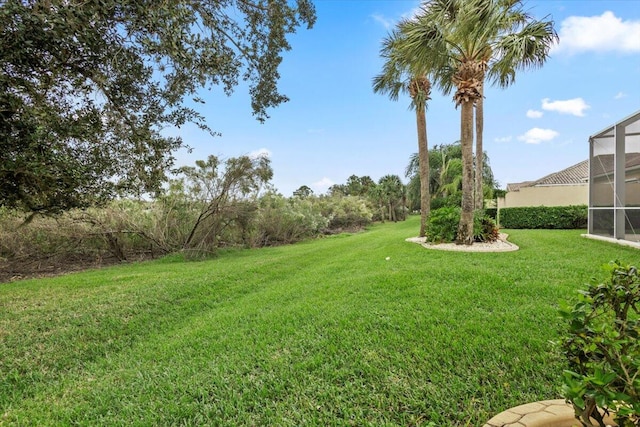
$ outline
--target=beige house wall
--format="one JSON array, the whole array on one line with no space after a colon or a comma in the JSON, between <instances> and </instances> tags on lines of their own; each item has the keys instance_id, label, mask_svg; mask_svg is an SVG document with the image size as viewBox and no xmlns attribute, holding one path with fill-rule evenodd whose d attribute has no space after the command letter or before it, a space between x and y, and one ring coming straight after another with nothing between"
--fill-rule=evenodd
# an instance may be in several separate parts
<instances>
[{"instance_id":1,"label":"beige house wall","mask_svg":"<svg viewBox=\"0 0 640 427\"><path fill-rule=\"evenodd\" d=\"M545 206L557 206L588 205L588 185L583 184L581 185L536 186L520 188L519 191L511 191L505 194L505 198L498 198L498 208L522 207Z\"/></svg>"}]
</instances>

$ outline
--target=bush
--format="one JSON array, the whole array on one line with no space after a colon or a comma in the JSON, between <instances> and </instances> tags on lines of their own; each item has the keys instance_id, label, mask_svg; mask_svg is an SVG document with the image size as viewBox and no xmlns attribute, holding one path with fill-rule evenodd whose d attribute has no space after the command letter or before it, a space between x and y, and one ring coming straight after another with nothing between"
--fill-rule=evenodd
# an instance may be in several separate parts
<instances>
[{"instance_id":1,"label":"bush","mask_svg":"<svg viewBox=\"0 0 640 427\"><path fill-rule=\"evenodd\" d=\"M563 396L572 403L577 415L585 426L605 426L597 407L613 412L617 424L621 427L640 426L640 275L636 267L613 262L609 266L610 279L603 283L592 283L586 291L580 291L579 300L573 307L563 304L559 313L568 321L568 333L561 341L562 350L570 368L564 372Z\"/></svg>"},{"instance_id":2,"label":"bush","mask_svg":"<svg viewBox=\"0 0 640 427\"><path fill-rule=\"evenodd\" d=\"M497 221L498 209L496 208L485 208L485 215L494 220L495 221Z\"/></svg>"},{"instance_id":3,"label":"bush","mask_svg":"<svg viewBox=\"0 0 640 427\"><path fill-rule=\"evenodd\" d=\"M457 232L457 230L460 219L460 207L444 207L434 210L432 210L429 217L426 228L426 235L427 241L434 243L454 242Z\"/></svg>"},{"instance_id":4,"label":"bush","mask_svg":"<svg viewBox=\"0 0 640 427\"><path fill-rule=\"evenodd\" d=\"M462 199L461 193L457 193L444 197L437 197L431 200L430 206L432 211L437 210L444 207L460 207Z\"/></svg>"},{"instance_id":5,"label":"bush","mask_svg":"<svg viewBox=\"0 0 640 427\"><path fill-rule=\"evenodd\" d=\"M499 236L499 230L494 220L486 215L485 211L479 210L474 213L474 242L494 242L498 240Z\"/></svg>"},{"instance_id":6,"label":"bush","mask_svg":"<svg viewBox=\"0 0 640 427\"><path fill-rule=\"evenodd\" d=\"M461 214L461 209L458 207L444 207L431 212L427 225L426 232L427 241L434 243L447 243L455 241ZM478 210L474 212L474 242L493 242L497 240L499 236L499 232L498 228L493 220L487 216L483 210Z\"/></svg>"},{"instance_id":7,"label":"bush","mask_svg":"<svg viewBox=\"0 0 640 427\"><path fill-rule=\"evenodd\" d=\"M549 207L545 206L531 207L525 207L503 208L499 210L499 222L501 227L515 229L580 229L587 228L588 218L588 210L586 205L576 205L572 206L567 206Z\"/></svg>"},{"instance_id":8,"label":"bush","mask_svg":"<svg viewBox=\"0 0 640 427\"><path fill-rule=\"evenodd\" d=\"M331 197L322 197L315 199L324 218L328 219L327 231L331 232L343 230L359 229L368 225L372 222L373 216L372 210L367 204L364 198L357 196L335 196Z\"/></svg>"},{"instance_id":9,"label":"bush","mask_svg":"<svg viewBox=\"0 0 640 427\"><path fill-rule=\"evenodd\" d=\"M310 198L301 199L296 197L288 199L279 194L269 193L261 197L253 235L253 246L267 246L292 243L303 239L317 236L326 228L329 222L319 211Z\"/></svg>"}]
</instances>

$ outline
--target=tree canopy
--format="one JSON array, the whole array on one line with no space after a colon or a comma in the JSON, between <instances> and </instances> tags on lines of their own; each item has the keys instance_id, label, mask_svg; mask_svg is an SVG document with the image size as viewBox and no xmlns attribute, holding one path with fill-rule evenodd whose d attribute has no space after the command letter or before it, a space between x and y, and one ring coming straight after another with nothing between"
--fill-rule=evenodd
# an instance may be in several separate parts
<instances>
[{"instance_id":1,"label":"tree canopy","mask_svg":"<svg viewBox=\"0 0 640 427\"><path fill-rule=\"evenodd\" d=\"M295 5L286 0L8 0L0 4L0 206L19 207L31 212L52 213L89 204L119 194L135 194L157 191L173 163L172 153L182 145L181 138L166 137L161 130L191 122L212 133L205 120L188 102L203 102L197 96L199 90L219 86L229 96L242 79L248 83L253 113L260 122L268 118L267 110L288 100L277 88L282 52L291 49L286 37L304 23L310 29L315 21L315 10L310 0L296 0Z\"/></svg>"},{"instance_id":2,"label":"tree canopy","mask_svg":"<svg viewBox=\"0 0 640 427\"><path fill-rule=\"evenodd\" d=\"M449 144L437 144L432 147L429 162L430 175L429 180L432 209L455 203L460 204L460 200L462 188L462 150L460 141ZM405 176L410 179L407 189L410 209L415 210L419 208L420 196L419 157L418 153L413 153L409 158L409 162L405 170ZM484 199L493 198L499 182L495 180L488 155L484 152L482 172L483 194Z\"/></svg>"}]
</instances>

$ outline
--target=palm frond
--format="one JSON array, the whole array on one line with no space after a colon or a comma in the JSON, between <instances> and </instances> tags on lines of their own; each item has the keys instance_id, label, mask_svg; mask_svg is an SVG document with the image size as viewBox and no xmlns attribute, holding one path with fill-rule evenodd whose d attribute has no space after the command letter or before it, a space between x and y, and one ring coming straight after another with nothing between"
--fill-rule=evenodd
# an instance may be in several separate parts
<instances>
[{"instance_id":1,"label":"palm frond","mask_svg":"<svg viewBox=\"0 0 640 427\"><path fill-rule=\"evenodd\" d=\"M519 32L506 35L495 44L496 59L491 66L489 76L492 82L502 87L506 87L515 81L515 70L520 69L527 69L541 67L549 56L550 49L558 40L558 36L553 27L553 21L534 21L526 24Z\"/></svg>"},{"instance_id":2,"label":"palm frond","mask_svg":"<svg viewBox=\"0 0 640 427\"><path fill-rule=\"evenodd\" d=\"M412 153L409 159L409 162L405 169L405 177L409 178L410 177L418 174L419 172L419 157L418 153Z\"/></svg>"}]
</instances>

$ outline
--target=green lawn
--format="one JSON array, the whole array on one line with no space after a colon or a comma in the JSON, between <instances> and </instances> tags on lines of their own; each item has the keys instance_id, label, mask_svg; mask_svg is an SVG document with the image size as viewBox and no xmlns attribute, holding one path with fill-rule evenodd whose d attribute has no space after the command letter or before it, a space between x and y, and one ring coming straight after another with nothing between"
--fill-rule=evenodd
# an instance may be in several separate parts
<instances>
[{"instance_id":1,"label":"green lawn","mask_svg":"<svg viewBox=\"0 0 640 427\"><path fill-rule=\"evenodd\" d=\"M580 231L511 231L510 239L522 249L508 253L465 253L432 251L403 240L416 234L418 217L403 223L378 225L363 233L338 236L285 247L224 252L215 260L183 263L178 257L46 279L0 284L0 425L358 425L400 425L481 426L488 418L509 407L531 401L558 397L562 362L553 355L549 341L556 337L560 326L556 307L559 299L570 299L592 276L606 277L599 266L613 259L638 264L639 250L581 238Z\"/></svg>"}]
</instances>

